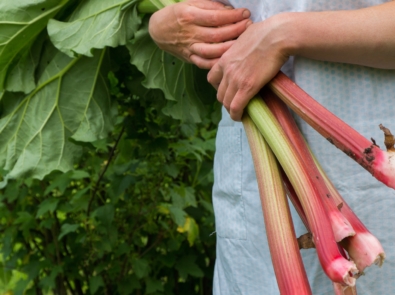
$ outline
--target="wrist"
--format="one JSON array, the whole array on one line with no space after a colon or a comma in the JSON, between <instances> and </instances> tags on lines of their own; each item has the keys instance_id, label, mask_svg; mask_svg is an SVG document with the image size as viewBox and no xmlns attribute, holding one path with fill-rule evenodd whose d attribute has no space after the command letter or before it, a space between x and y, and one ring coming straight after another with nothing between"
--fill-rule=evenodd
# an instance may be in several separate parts
<instances>
[{"instance_id":1,"label":"wrist","mask_svg":"<svg viewBox=\"0 0 395 295\"><path fill-rule=\"evenodd\" d=\"M277 48L278 52L285 57L293 56L298 54L302 47L302 40L301 36L306 33L302 30L300 25L303 20L303 13L295 12L287 12L275 15L266 20L267 24L270 28L273 38L272 37L273 43Z\"/></svg>"}]
</instances>

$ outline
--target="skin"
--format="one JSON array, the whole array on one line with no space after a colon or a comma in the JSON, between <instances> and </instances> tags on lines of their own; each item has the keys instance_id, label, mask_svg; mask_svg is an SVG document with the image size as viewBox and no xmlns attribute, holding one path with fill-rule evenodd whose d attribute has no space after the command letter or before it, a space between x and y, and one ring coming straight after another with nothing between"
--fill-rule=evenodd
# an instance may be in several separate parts
<instances>
[{"instance_id":1,"label":"skin","mask_svg":"<svg viewBox=\"0 0 395 295\"><path fill-rule=\"evenodd\" d=\"M160 48L187 62L193 63L201 68L210 69L218 60L234 43L236 38L240 36L252 22L249 20L250 12L246 9L233 9L220 3L207 0L188 0L172 5L168 6L153 14L150 19L149 28L149 32L152 38Z\"/></svg>"},{"instance_id":2,"label":"skin","mask_svg":"<svg viewBox=\"0 0 395 295\"><path fill-rule=\"evenodd\" d=\"M205 68L212 68L208 74L208 80L218 91L216 96L229 112L232 119L237 121L241 120L243 110L251 98L266 84L273 78L290 56L300 56L317 60L348 63L386 69L395 69L395 2L389 2L384 4L356 10L312 12L282 13L269 18L261 22L252 24L242 23L247 30L241 32L236 41L218 40L215 45L221 47L211 59L208 55L196 54L197 50L194 49L187 60ZM202 3L210 1L204 0L194 0ZM205 38L200 38L201 42L205 43ZM188 48L194 47L191 41ZM216 14L222 10L214 10ZM207 43L203 46L212 45Z\"/></svg>"}]
</instances>

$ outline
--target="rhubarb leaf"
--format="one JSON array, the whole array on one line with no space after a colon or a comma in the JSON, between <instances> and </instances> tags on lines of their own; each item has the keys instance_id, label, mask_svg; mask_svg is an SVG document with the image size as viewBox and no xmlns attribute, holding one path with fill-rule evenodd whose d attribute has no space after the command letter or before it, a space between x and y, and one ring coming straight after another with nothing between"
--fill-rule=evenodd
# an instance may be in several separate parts
<instances>
[{"instance_id":1,"label":"rhubarb leaf","mask_svg":"<svg viewBox=\"0 0 395 295\"><path fill-rule=\"evenodd\" d=\"M171 55L159 49L150 37L146 25L144 28L137 33L133 42L127 45L131 56L131 63L135 65L146 77L142 85L150 89L160 89L164 92L166 99L170 101L163 110L165 114L184 122L193 123L199 122L206 111L201 99L202 90L196 82L196 76L202 73L196 66L183 62ZM203 84L210 89L209 84ZM205 98L210 97L210 92Z\"/></svg>"},{"instance_id":2,"label":"rhubarb leaf","mask_svg":"<svg viewBox=\"0 0 395 295\"><path fill-rule=\"evenodd\" d=\"M63 22L51 19L48 24L48 32L54 45L61 51L72 57L76 54L92 56L92 49L101 49L107 46L114 47L121 45L125 45L127 41L133 37L134 33L140 25L141 21L137 11L137 0L90 0L86 1L82 1L70 17L67 22Z\"/></svg>"},{"instance_id":3,"label":"rhubarb leaf","mask_svg":"<svg viewBox=\"0 0 395 295\"><path fill-rule=\"evenodd\" d=\"M23 50L27 51L32 42L42 30L46 27L48 20L54 16L69 0L40 0L36 1L20 0L14 0L12 1L0 1L0 31L2 32L0 35L0 92L4 91L5 80L9 69L12 65L18 61L19 55ZM27 54L23 51L22 56Z\"/></svg>"},{"instance_id":4,"label":"rhubarb leaf","mask_svg":"<svg viewBox=\"0 0 395 295\"><path fill-rule=\"evenodd\" d=\"M93 58L82 57L73 59L59 52L52 59L46 67L41 65L44 69L34 91L27 95L14 94L6 92L2 99L1 106L2 112L0 122L0 166L10 173L5 178L14 178L24 175L41 179L50 172L57 170L64 172L71 170L81 148L69 140L71 136L76 141L91 141L106 137L113 125L114 108L110 101L110 97L106 82L107 73L105 67L105 51L96 52ZM46 64L47 60L43 58L42 63Z\"/></svg>"},{"instance_id":5,"label":"rhubarb leaf","mask_svg":"<svg viewBox=\"0 0 395 295\"><path fill-rule=\"evenodd\" d=\"M36 68L39 62L42 47L44 42L47 35L42 33L41 36L37 37L31 46L27 46L27 49L20 52L20 56L17 60L15 64L10 68L6 79L5 88L8 91L30 93L36 86L35 74Z\"/></svg>"}]
</instances>

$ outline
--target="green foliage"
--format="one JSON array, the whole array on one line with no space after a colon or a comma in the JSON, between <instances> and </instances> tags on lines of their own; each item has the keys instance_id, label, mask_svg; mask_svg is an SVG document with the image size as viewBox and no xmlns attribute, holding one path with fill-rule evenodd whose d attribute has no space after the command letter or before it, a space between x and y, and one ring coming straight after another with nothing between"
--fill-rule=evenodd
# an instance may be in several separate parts
<instances>
[{"instance_id":1,"label":"green foliage","mask_svg":"<svg viewBox=\"0 0 395 295\"><path fill-rule=\"evenodd\" d=\"M163 111L174 118L179 119L185 122L200 122L205 113L204 103L202 101L202 97L199 86L194 78L198 69L192 65L183 62L159 49L153 42L148 33L146 23L145 27L136 34L136 38L128 46L131 56L131 63L135 65L141 72L145 74L146 78L143 82L143 85L148 88L158 89L162 89L166 97L169 101ZM207 86L204 82L203 85Z\"/></svg>"},{"instance_id":2,"label":"green foliage","mask_svg":"<svg viewBox=\"0 0 395 295\"><path fill-rule=\"evenodd\" d=\"M10 291L14 294L126 294L210 294L214 259L213 212L211 204L212 162L218 110L213 89L205 82L206 72L179 61L159 50L147 35L147 15L138 13L136 0L39 0L5 0L0 5L0 174L2 178L0 194L0 243L2 256L0 268L0 291Z\"/></svg>"},{"instance_id":3,"label":"green foliage","mask_svg":"<svg viewBox=\"0 0 395 295\"><path fill-rule=\"evenodd\" d=\"M0 4L0 86L0 94L4 89L4 85L6 78L12 64L20 61L20 55L26 55L30 48L31 44L40 32L46 27L48 20L54 16L65 4L69 0L42 0L36 1L17 0L13 1L2 1ZM30 71L30 75L35 74ZM25 90L29 90L28 86ZM21 82L26 84L26 81Z\"/></svg>"},{"instance_id":4,"label":"green foliage","mask_svg":"<svg viewBox=\"0 0 395 295\"><path fill-rule=\"evenodd\" d=\"M132 1L128 0L109 0L105 1L99 0L92 0L90 1L82 1L69 17L66 22L61 22L53 19L49 21L48 30L52 42L58 49L72 57L74 53L88 56L92 56L92 48L102 49L107 46L116 47L120 45L124 45L132 38L134 33L139 27L141 21L137 13L137 7L133 5L137 0Z\"/></svg>"},{"instance_id":5,"label":"green foliage","mask_svg":"<svg viewBox=\"0 0 395 295\"><path fill-rule=\"evenodd\" d=\"M17 97L11 92L6 92L2 97L3 115L0 121L0 139L2 143L0 147L0 162L4 168L9 171L8 176L14 178L25 175L42 179L48 172L48 167L65 172L71 169L76 157L80 152L80 147L71 142L69 138L79 141L93 141L107 136L108 132L112 130L114 113L110 96L103 71L105 60L105 50L100 51L93 58L81 57L72 59L61 53L57 53L50 59L44 59L43 71L38 80L37 87L30 93L25 96Z\"/></svg>"}]
</instances>

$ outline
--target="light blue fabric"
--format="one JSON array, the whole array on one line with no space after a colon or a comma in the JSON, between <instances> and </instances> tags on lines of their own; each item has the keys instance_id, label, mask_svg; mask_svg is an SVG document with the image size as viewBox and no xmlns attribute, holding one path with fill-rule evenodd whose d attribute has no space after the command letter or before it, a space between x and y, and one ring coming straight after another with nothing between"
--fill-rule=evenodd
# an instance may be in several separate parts
<instances>
[{"instance_id":1,"label":"light blue fabric","mask_svg":"<svg viewBox=\"0 0 395 295\"><path fill-rule=\"evenodd\" d=\"M217 247L217 256L214 281L214 295L270 295L279 293L272 267L266 237L255 174L247 139L241 123L232 121L225 109L218 129L216 154L214 164L215 183L213 189L213 199L216 221ZM296 57L292 65L292 71L286 70L303 89L367 138L373 138L382 146L383 135L377 126L381 123L395 131L395 70L382 70L353 65L314 61ZM374 266L366 270L366 275L357 280L358 295L395 294L395 281L393 277L395 270L395 224L393 220L395 205L395 191L386 187L377 181L366 171L319 135L309 126L299 119L298 123L310 146L342 195L371 232L380 240L386 252L387 258L382 269ZM252 12L253 21L259 21L278 13L286 11L308 11L356 9L382 3L387 1L361 0L315 0L229 0L234 7L248 7ZM329 280L322 271L314 250L302 250L303 259L314 294L333 294L333 289ZM294 210L293 215L297 236L307 232Z\"/></svg>"}]
</instances>

